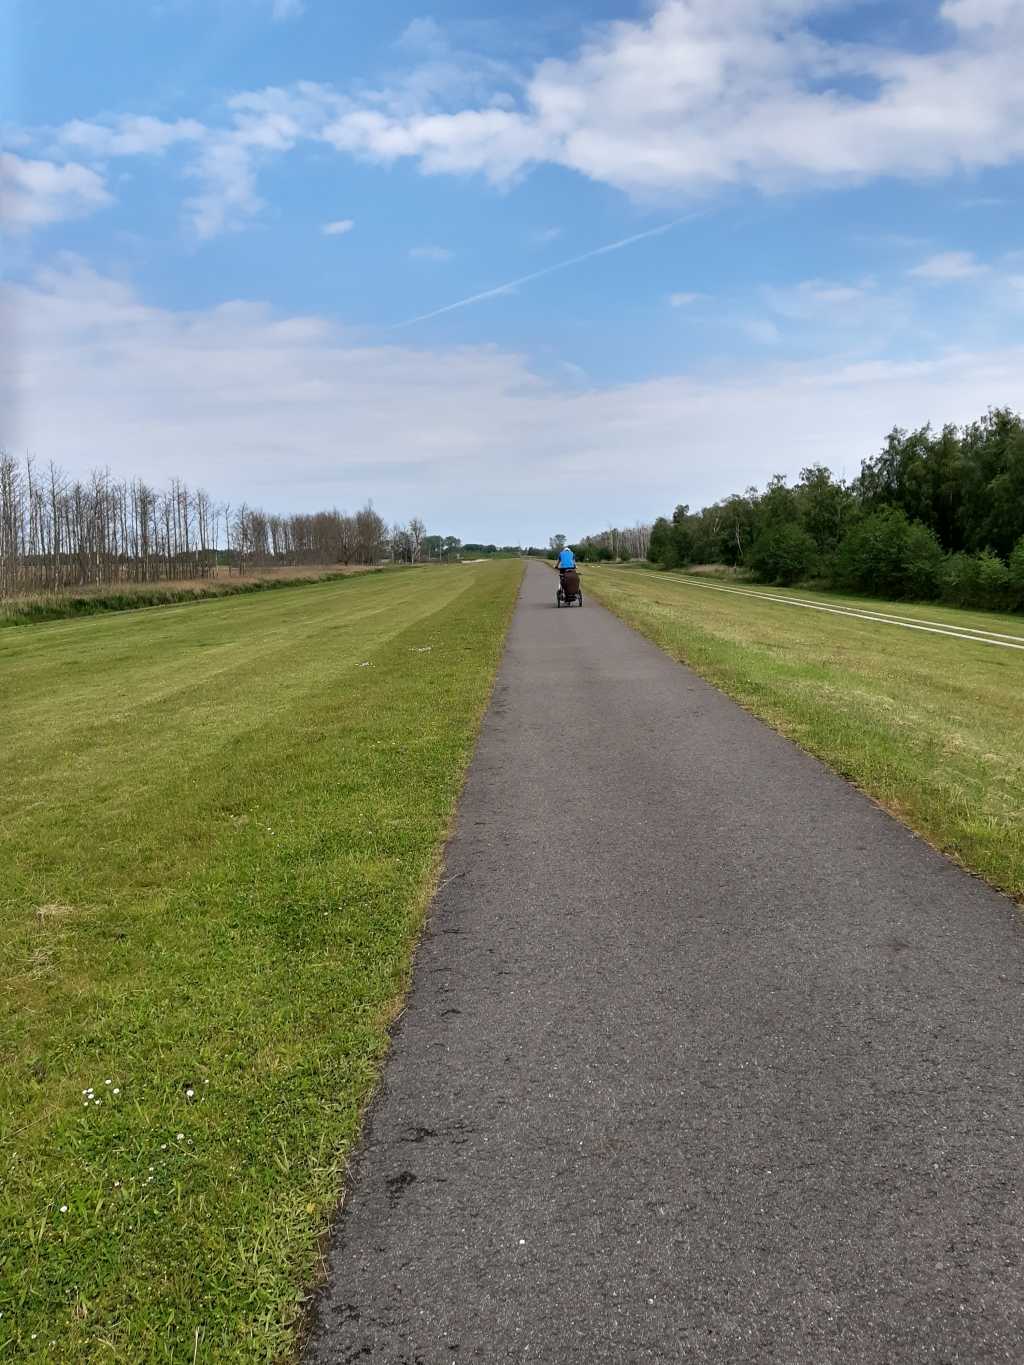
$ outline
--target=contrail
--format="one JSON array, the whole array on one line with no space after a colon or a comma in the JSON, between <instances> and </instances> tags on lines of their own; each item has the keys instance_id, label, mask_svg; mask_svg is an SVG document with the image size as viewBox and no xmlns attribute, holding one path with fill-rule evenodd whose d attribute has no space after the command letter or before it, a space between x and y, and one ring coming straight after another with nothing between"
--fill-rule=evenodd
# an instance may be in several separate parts
<instances>
[{"instance_id":1,"label":"contrail","mask_svg":"<svg viewBox=\"0 0 1024 1365\"><path fill-rule=\"evenodd\" d=\"M520 286L602 255L617 251L637 242L664 234L685 222L691 221L700 215L690 214L648 230L635 234L541 269L500 285L398 323L392 325L386 330L398 330L511 291Z\"/></svg>"}]
</instances>

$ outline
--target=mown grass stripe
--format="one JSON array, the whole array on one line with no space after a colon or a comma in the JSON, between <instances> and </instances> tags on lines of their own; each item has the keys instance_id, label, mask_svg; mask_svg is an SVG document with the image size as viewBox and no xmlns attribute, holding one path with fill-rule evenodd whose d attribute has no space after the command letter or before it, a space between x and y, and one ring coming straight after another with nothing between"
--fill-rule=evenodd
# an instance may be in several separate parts
<instances>
[{"instance_id":1,"label":"mown grass stripe","mask_svg":"<svg viewBox=\"0 0 1024 1365\"><path fill-rule=\"evenodd\" d=\"M198 1332L200 1361L270 1361L287 1354L362 1110L377 1074L444 838L501 651L522 568L509 561L319 586L165 612L91 618L45 639L34 631L5 632L0 660L7 705L0 708L0 747L10 758L0 802L0 936L5 964L0 1081L4 1178L0 1185L0 1351L50 1361L192 1359Z\"/></svg>"}]
</instances>

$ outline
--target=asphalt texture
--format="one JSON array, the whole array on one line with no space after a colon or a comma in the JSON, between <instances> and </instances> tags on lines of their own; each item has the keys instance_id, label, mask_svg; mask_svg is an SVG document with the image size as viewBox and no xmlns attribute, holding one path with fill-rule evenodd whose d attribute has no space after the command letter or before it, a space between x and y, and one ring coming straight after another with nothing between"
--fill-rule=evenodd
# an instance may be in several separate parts
<instances>
[{"instance_id":1,"label":"asphalt texture","mask_svg":"<svg viewBox=\"0 0 1024 1365\"><path fill-rule=\"evenodd\" d=\"M556 611L553 574L530 564L449 847L446 870L415 965L414 983L336 1228L306 1361L444 1365L454 1362L873 1362L1024 1361L1024 1103L1024 926L1015 907L938 855L863 796L595 605Z\"/></svg>"}]
</instances>

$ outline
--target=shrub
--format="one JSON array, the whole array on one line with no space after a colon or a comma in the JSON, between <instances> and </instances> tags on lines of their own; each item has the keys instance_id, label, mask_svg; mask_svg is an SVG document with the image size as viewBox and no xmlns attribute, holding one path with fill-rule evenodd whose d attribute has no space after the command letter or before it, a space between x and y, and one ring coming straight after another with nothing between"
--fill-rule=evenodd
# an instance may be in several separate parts
<instances>
[{"instance_id":1,"label":"shrub","mask_svg":"<svg viewBox=\"0 0 1024 1365\"><path fill-rule=\"evenodd\" d=\"M904 543L902 578L903 587L900 595L915 599L929 600L938 596L945 556L937 539L932 531L920 523L914 522L909 525Z\"/></svg>"},{"instance_id":2,"label":"shrub","mask_svg":"<svg viewBox=\"0 0 1024 1365\"><path fill-rule=\"evenodd\" d=\"M973 605L987 609L997 610L1009 608L1011 594L1010 573L1006 564L994 551L986 550L974 557L976 561L975 577L977 596Z\"/></svg>"},{"instance_id":3,"label":"shrub","mask_svg":"<svg viewBox=\"0 0 1024 1365\"><path fill-rule=\"evenodd\" d=\"M1016 544L1009 557L1008 570L1012 607L1017 608L1024 607L1024 536Z\"/></svg>"},{"instance_id":4,"label":"shrub","mask_svg":"<svg viewBox=\"0 0 1024 1365\"><path fill-rule=\"evenodd\" d=\"M836 557L835 574L839 585L855 590L886 597L927 599L937 595L942 575L943 553L934 533L920 523L911 523L901 508L885 507L859 521L845 536Z\"/></svg>"},{"instance_id":5,"label":"shrub","mask_svg":"<svg viewBox=\"0 0 1024 1365\"><path fill-rule=\"evenodd\" d=\"M959 554L948 557L943 572L943 596L949 601L959 606L991 610L1010 610L1020 598L1014 583L1013 571L994 551L986 550L977 554Z\"/></svg>"},{"instance_id":6,"label":"shrub","mask_svg":"<svg viewBox=\"0 0 1024 1365\"><path fill-rule=\"evenodd\" d=\"M749 564L755 576L762 581L785 585L794 583L807 576L816 565L818 554L816 543L810 535L796 524L790 523L766 528L757 538L750 553Z\"/></svg>"}]
</instances>

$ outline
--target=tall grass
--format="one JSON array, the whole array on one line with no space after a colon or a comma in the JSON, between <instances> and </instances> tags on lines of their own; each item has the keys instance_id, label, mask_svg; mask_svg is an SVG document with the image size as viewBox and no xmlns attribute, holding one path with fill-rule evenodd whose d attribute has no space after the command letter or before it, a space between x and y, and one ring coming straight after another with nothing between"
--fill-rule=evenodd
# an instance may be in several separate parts
<instances>
[{"instance_id":1,"label":"tall grass","mask_svg":"<svg viewBox=\"0 0 1024 1365\"><path fill-rule=\"evenodd\" d=\"M217 598L292 586L308 585L348 576L352 573L382 572L382 569L326 570L320 573L300 572L268 576L194 580L169 584L124 584L115 589L107 588L85 591L26 594L0 600L0 627L36 624L47 621Z\"/></svg>"}]
</instances>

